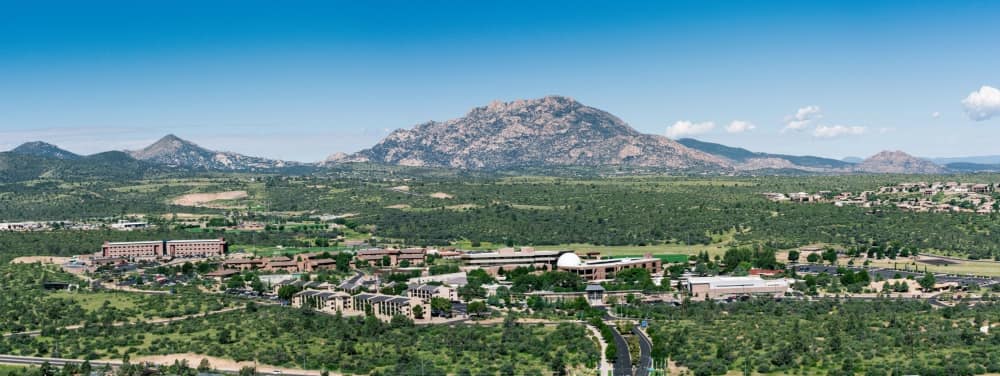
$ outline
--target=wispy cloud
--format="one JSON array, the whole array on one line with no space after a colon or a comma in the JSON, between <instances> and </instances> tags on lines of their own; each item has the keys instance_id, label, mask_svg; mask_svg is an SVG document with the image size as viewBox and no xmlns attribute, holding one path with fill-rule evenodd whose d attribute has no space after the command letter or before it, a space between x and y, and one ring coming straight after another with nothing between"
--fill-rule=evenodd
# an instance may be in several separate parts
<instances>
[{"instance_id":1,"label":"wispy cloud","mask_svg":"<svg viewBox=\"0 0 1000 376\"><path fill-rule=\"evenodd\" d=\"M814 105L809 106L803 107L798 109L795 114L789 115L785 117L785 128L782 130L800 130L808 126L815 120L823 117L821 107Z\"/></svg>"},{"instance_id":2,"label":"wispy cloud","mask_svg":"<svg viewBox=\"0 0 1000 376\"><path fill-rule=\"evenodd\" d=\"M843 136L862 135L867 132L867 128L862 126L856 126L834 125L833 126L819 125L813 130L813 136L820 138L834 138Z\"/></svg>"}]
</instances>

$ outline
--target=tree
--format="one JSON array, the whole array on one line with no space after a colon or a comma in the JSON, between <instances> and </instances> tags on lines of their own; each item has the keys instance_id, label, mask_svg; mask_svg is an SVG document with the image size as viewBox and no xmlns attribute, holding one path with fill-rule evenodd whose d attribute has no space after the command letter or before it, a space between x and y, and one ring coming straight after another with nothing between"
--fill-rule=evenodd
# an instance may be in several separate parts
<instances>
[{"instance_id":1,"label":"tree","mask_svg":"<svg viewBox=\"0 0 1000 376\"><path fill-rule=\"evenodd\" d=\"M256 374L256 370L254 367L250 366L243 366L239 371L238 376L255 376Z\"/></svg>"},{"instance_id":2,"label":"tree","mask_svg":"<svg viewBox=\"0 0 1000 376\"><path fill-rule=\"evenodd\" d=\"M936 283L936 279L934 275L929 272L925 272L925 275L917 281L924 291L929 291L933 289Z\"/></svg>"},{"instance_id":3,"label":"tree","mask_svg":"<svg viewBox=\"0 0 1000 376\"><path fill-rule=\"evenodd\" d=\"M486 290L481 285L469 283L465 285L458 288L457 291L458 296L463 300L467 302L471 301L473 299L486 297Z\"/></svg>"},{"instance_id":4,"label":"tree","mask_svg":"<svg viewBox=\"0 0 1000 376\"><path fill-rule=\"evenodd\" d=\"M350 269L350 264L352 256L345 252L338 252L335 258L336 260L336 269L341 272L348 272Z\"/></svg>"},{"instance_id":5,"label":"tree","mask_svg":"<svg viewBox=\"0 0 1000 376\"><path fill-rule=\"evenodd\" d=\"M816 263L820 260L820 256L817 253L813 252L815 253L810 253L806 258L809 263Z\"/></svg>"},{"instance_id":6,"label":"tree","mask_svg":"<svg viewBox=\"0 0 1000 376\"><path fill-rule=\"evenodd\" d=\"M415 305L413 309L413 314L416 319L423 319L424 317L424 310L422 305Z\"/></svg>"},{"instance_id":7,"label":"tree","mask_svg":"<svg viewBox=\"0 0 1000 376\"><path fill-rule=\"evenodd\" d=\"M488 309L485 303L481 301L475 301L468 304L467 308L468 314L477 316L482 314L488 311Z\"/></svg>"},{"instance_id":8,"label":"tree","mask_svg":"<svg viewBox=\"0 0 1000 376\"><path fill-rule=\"evenodd\" d=\"M448 299L439 297L432 297L430 303L432 311L439 312L446 314L450 314L452 310L452 304Z\"/></svg>"},{"instance_id":9,"label":"tree","mask_svg":"<svg viewBox=\"0 0 1000 376\"><path fill-rule=\"evenodd\" d=\"M211 370L211 366L207 358L202 358L197 368L198 372L206 372Z\"/></svg>"},{"instance_id":10,"label":"tree","mask_svg":"<svg viewBox=\"0 0 1000 376\"><path fill-rule=\"evenodd\" d=\"M251 289L256 292L259 293L263 293L265 290L265 286L259 278L255 278L251 283Z\"/></svg>"},{"instance_id":11,"label":"tree","mask_svg":"<svg viewBox=\"0 0 1000 376\"><path fill-rule=\"evenodd\" d=\"M234 289L240 289L245 287L245 283L243 278L238 274L229 278L226 283L227 288Z\"/></svg>"},{"instance_id":12,"label":"tree","mask_svg":"<svg viewBox=\"0 0 1000 376\"><path fill-rule=\"evenodd\" d=\"M822 257L824 260L828 262L832 265L836 264L837 258L837 251L831 248L827 248L823 253Z\"/></svg>"},{"instance_id":13,"label":"tree","mask_svg":"<svg viewBox=\"0 0 1000 376\"><path fill-rule=\"evenodd\" d=\"M798 261L800 254L801 253L797 250L790 250L788 254L788 261L794 263Z\"/></svg>"},{"instance_id":14,"label":"tree","mask_svg":"<svg viewBox=\"0 0 1000 376\"><path fill-rule=\"evenodd\" d=\"M291 300L292 296L302 290L298 287L293 285L283 285L278 290L278 297L283 300Z\"/></svg>"}]
</instances>

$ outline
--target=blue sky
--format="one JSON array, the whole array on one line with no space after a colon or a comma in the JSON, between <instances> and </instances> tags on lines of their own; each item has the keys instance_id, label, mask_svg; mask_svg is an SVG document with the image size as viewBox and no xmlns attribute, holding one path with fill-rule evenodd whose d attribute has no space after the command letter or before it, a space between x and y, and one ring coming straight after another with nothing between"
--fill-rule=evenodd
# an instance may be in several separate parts
<instances>
[{"instance_id":1,"label":"blue sky","mask_svg":"<svg viewBox=\"0 0 1000 376\"><path fill-rule=\"evenodd\" d=\"M4 2L0 18L0 150L28 141L46 140L80 153L141 147L170 132L211 148L277 158L312 161L337 151L352 152L372 145L391 130L431 120L450 120L491 101L560 94L611 112L642 132L692 137L761 151L830 156L867 156L884 149L899 149L926 157L1000 154L995 140L1000 139L1000 77L1000 2L842 1L828 3L744 1L566 2L378 1L363 2L185 1Z\"/></svg>"}]
</instances>

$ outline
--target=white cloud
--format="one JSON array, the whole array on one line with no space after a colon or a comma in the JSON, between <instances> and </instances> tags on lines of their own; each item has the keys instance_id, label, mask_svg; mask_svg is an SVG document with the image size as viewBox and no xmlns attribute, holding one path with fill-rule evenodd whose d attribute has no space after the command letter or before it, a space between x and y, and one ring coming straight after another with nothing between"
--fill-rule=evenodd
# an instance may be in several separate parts
<instances>
[{"instance_id":1,"label":"white cloud","mask_svg":"<svg viewBox=\"0 0 1000 376\"><path fill-rule=\"evenodd\" d=\"M712 122L702 122L696 123L689 121L677 121L666 129L666 136L670 138L676 138L685 136L689 136L701 134L711 131L716 125Z\"/></svg>"},{"instance_id":2,"label":"white cloud","mask_svg":"<svg viewBox=\"0 0 1000 376\"><path fill-rule=\"evenodd\" d=\"M757 127L752 123L747 121L738 120L734 120L724 129L729 133L740 133L752 130Z\"/></svg>"},{"instance_id":3,"label":"white cloud","mask_svg":"<svg viewBox=\"0 0 1000 376\"><path fill-rule=\"evenodd\" d=\"M851 135L861 135L866 133L867 131L866 127L860 126L855 126L833 125L834 126L818 125L813 132L813 136L820 138L832 138Z\"/></svg>"},{"instance_id":4,"label":"white cloud","mask_svg":"<svg viewBox=\"0 0 1000 376\"><path fill-rule=\"evenodd\" d=\"M941 115L941 113L936 111L931 113L931 117L935 119L939 118Z\"/></svg>"},{"instance_id":5,"label":"white cloud","mask_svg":"<svg viewBox=\"0 0 1000 376\"><path fill-rule=\"evenodd\" d=\"M996 115L1000 115L1000 90L993 87L984 85L980 89L969 94L962 102L964 108L969 118L975 121L982 121L987 120Z\"/></svg>"},{"instance_id":6,"label":"white cloud","mask_svg":"<svg viewBox=\"0 0 1000 376\"><path fill-rule=\"evenodd\" d=\"M798 109L795 114L786 116L785 119L785 126L784 130L801 130L807 126L814 120L822 118L822 112L819 106L812 105L804 107Z\"/></svg>"}]
</instances>

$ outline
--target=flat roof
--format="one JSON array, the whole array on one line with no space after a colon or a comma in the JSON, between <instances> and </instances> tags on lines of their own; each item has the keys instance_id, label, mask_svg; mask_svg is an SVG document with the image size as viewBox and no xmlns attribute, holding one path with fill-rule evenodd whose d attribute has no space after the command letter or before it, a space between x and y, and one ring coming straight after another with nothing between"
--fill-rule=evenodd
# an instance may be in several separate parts
<instances>
[{"instance_id":1,"label":"flat roof","mask_svg":"<svg viewBox=\"0 0 1000 376\"><path fill-rule=\"evenodd\" d=\"M392 298L388 300L389 302L399 304L408 304L410 300L411 299L400 297L396 297L398 298Z\"/></svg>"},{"instance_id":2,"label":"flat roof","mask_svg":"<svg viewBox=\"0 0 1000 376\"><path fill-rule=\"evenodd\" d=\"M163 241L134 241L132 242L108 242L108 245L146 245L159 244L163 244Z\"/></svg>"},{"instance_id":3,"label":"flat roof","mask_svg":"<svg viewBox=\"0 0 1000 376\"><path fill-rule=\"evenodd\" d=\"M737 288L760 287L772 287L789 286L788 280L783 279L778 279L768 280L755 276L740 277L734 276L717 276L715 277L692 277L688 279L688 284L707 284L712 288Z\"/></svg>"},{"instance_id":4,"label":"flat roof","mask_svg":"<svg viewBox=\"0 0 1000 376\"><path fill-rule=\"evenodd\" d=\"M464 258L493 258L497 257L504 258L539 257L546 257L557 256L561 253L567 251L537 251L525 252L513 252L507 253L491 252L469 253L462 254Z\"/></svg>"}]
</instances>

